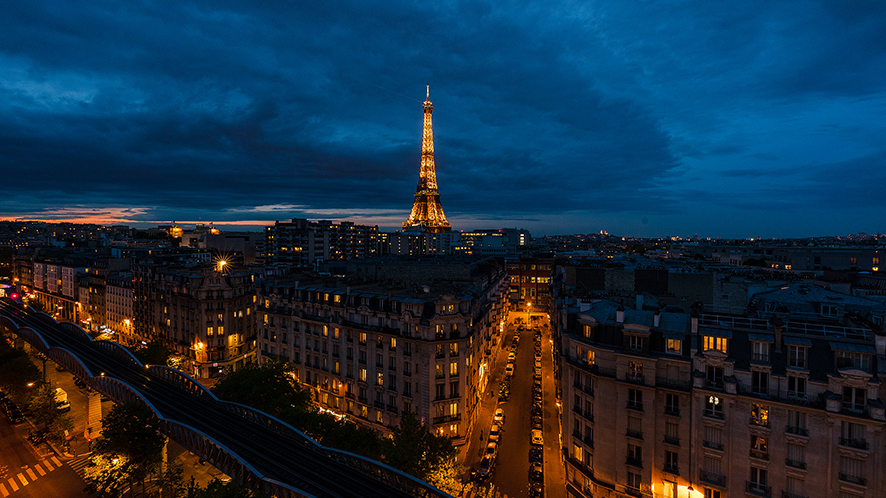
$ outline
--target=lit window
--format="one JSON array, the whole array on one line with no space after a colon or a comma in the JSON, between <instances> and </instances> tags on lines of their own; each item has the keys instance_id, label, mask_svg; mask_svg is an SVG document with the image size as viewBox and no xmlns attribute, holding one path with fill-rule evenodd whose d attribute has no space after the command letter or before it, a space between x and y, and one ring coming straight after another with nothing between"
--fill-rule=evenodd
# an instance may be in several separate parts
<instances>
[{"instance_id":1,"label":"lit window","mask_svg":"<svg viewBox=\"0 0 886 498\"><path fill-rule=\"evenodd\" d=\"M704 351L708 351L715 350L719 351L725 354L727 353L727 339L722 337L712 336L704 336Z\"/></svg>"}]
</instances>

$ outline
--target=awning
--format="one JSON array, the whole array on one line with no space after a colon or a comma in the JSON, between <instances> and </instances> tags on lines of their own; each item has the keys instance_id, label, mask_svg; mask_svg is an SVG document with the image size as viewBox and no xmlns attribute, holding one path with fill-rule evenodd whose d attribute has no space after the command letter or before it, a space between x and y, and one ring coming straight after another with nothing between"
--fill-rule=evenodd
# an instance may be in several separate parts
<instances>
[{"instance_id":1,"label":"awning","mask_svg":"<svg viewBox=\"0 0 886 498\"><path fill-rule=\"evenodd\" d=\"M837 342L828 342L833 350L846 351L858 352L872 354L876 354L876 349L874 346L862 344L843 343Z\"/></svg>"},{"instance_id":2,"label":"awning","mask_svg":"<svg viewBox=\"0 0 886 498\"><path fill-rule=\"evenodd\" d=\"M750 341L767 342L774 342L774 336L768 334L748 333L748 337Z\"/></svg>"},{"instance_id":3,"label":"awning","mask_svg":"<svg viewBox=\"0 0 886 498\"><path fill-rule=\"evenodd\" d=\"M783 336L783 342L787 344L803 346L811 347L812 345L810 339L787 336Z\"/></svg>"},{"instance_id":4,"label":"awning","mask_svg":"<svg viewBox=\"0 0 886 498\"><path fill-rule=\"evenodd\" d=\"M732 338L733 336L731 330L719 329L715 329L704 327L699 327L699 334L705 336L712 336L719 337Z\"/></svg>"}]
</instances>

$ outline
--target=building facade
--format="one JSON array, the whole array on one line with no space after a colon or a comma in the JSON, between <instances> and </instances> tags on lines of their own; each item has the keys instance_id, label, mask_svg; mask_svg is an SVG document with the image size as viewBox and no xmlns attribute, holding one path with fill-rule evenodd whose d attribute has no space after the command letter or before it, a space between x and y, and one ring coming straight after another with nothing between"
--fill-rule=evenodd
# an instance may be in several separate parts
<instances>
[{"instance_id":1,"label":"building facade","mask_svg":"<svg viewBox=\"0 0 886 498\"><path fill-rule=\"evenodd\" d=\"M664 313L655 311L623 310L614 303L599 300L570 312L561 307L562 375L564 409L562 419L567 471L567 490L572 496L597 497L641 496L679 498L774 497L874 498L886 494L881 455L886 454L886 420L878 371L886 346L881 330L852 324L829 324L781 314L762 319L751 316Z\"/></svg>"},{"instance_id":2,"label":"building facade","mask_svg":"<svg viewBox=\"0 0 886 498\"><path fill-rule=\"evenodd\" d=\"M477 418L479 397L488 377L492 346L500 338L506 278L503 266L489 263L472 282L451 281L430 286L392 285L389 281L349 285L332 281L267 285L262 288L260 298L259 351L262 358L279 358L291 363L297 380L312 390L314 400L321 408L384 432L398 425L402 414L412 411L436 433L448 436L457 444L461 443Z\"/></svg>"},{"instance_id":3,"label":"building facade","mask_svg":"<svg viewBox=\"0 0 886 498\"><path fill-rule=\"evenodd\" d=\"M181 368L194 376L203 378L219 376L226 368L238 368L247 362L255 360L256 337L256 320L254 315L256 303L256 289L261 281L262 269L247 267L233 271L215 266L199 265L189 267L153 264L135 265L133 272L133 312L135 336L152 341L159 341L188 359L190 366Z\"/></svg>"}]
</instances>

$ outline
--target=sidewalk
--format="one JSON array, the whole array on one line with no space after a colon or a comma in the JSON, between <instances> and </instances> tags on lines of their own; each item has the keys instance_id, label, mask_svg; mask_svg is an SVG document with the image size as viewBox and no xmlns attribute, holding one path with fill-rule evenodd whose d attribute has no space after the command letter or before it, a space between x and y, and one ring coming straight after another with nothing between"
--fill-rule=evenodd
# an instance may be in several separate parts
<instances>
[{"instance_id":1,"label":"sidewalk","mask_svg":"<svg viewBox=\"0 0 886 498\"><path fill-rule=\"evenodd\" d=\"M492 347L488 368L489 378L485 389L481 394L477 417L470 433L466 435L467 442L459 448L457 460L469 468L479 462L487 444L485 437L492 423L494 412L499 405L498 400L499 384L503 374L503 366L507 359L506 349L502 345L509 333L510 323L506 323L505 331L498 337L499 343ZM484 431L484 440L480 440L480 430Z\"/></svg>"}]
</instances>

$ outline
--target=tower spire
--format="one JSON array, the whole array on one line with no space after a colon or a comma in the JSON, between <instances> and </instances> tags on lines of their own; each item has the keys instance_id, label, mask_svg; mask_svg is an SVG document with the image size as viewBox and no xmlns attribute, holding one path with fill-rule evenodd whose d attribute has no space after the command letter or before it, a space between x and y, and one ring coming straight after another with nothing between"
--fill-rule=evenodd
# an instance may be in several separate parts
<instances>
[{"instance_id":1,"label":"tower spire","mask_svg":"<svg viewBox=\"0 0 886 498\"><path fill-rule=\"evenodd\" d=\"M424 118L422 141L422 148L419 181L417 185L414 202L409 218L403 224L403 229L421 229L435 233L451 231L451 224L447 221L440 202L435 170L432 119L433 106L429 99L429 84L427 87L426 100L423 104Z\"/></svg>"}]
</instances>

